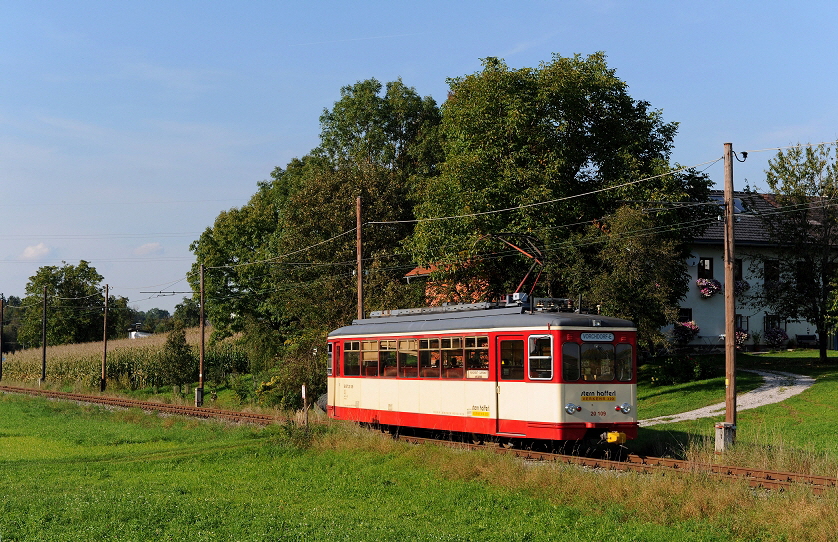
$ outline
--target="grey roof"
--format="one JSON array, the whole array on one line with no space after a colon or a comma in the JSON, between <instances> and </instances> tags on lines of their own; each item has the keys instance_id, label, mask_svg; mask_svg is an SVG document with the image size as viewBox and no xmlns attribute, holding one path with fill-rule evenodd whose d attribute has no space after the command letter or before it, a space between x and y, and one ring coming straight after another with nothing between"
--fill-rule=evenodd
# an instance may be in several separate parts
<instances>
[{"instance_id":1,"label":"grey roof","mask_svg":"<svg viewBox=\"0 0 838 542\"><path fill-rule=\"evenodd\" d=\"M759 214L776 210L772 195L740 192L734 192L734 202L736 206L736 220L734 224L734 237L737 245L766 245L770 243ZM724 237L723 222L719 220L714 220L703 234L693 241L699 244L722 244ZM722 202L724 193L719 190L713 190L710 197ZM722 212L720 207L720 217Z\"/></svg>"},{"instance_id":2,"label":"grey roof","mask_svg":"<svg viewBox=\"0 0 838 542\"><path fill-rule=\"evenodd\" d=\"M416 333L437 332L449 330L486 330L487 332L501 328L538 328L547 329L548 323L551 328L564 327L590 327L593 331L599 328L624 328L634 330L634 324L628 320L604 316L563 312L535 312L531 314L520 307L501 307L489 309L458 312L397 316L356 320L350 325L332 331L328 336L384 335L398 333Z\"/></svg>"}]
</instances>

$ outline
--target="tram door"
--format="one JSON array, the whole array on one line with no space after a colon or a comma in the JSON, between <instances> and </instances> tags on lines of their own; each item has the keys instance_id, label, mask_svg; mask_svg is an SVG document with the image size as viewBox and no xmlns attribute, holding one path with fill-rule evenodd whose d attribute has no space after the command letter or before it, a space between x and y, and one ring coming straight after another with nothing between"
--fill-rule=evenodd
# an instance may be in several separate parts
<instances>
[{"instance_id":1,"label":"tram door","mask_svg":"<svg viewBox=\"0 0 838 542\"><path fill-rule=\"evenodd\" d=\"M524 381L525 369L525 361L524 356L525 340L524 336L498 336L495 352L496 398L497 404L496 431L500 433L517 434L520 429L515 429L515 420L526 420L526 391Z\"/></svg>"},{"instance_id":2,"label":"tram door","mask_svg":"<svg viewBox=\"0 0 838 542\"><path fill-rule=\"evenodd\" d=\"M330 414L334 415L337 397L337 378L340 374L340 368L342 364L341 349L339 342L328 344L329 350L328 354L329 356L327 370L327 376L330 377L327 391L329 395L327 403L331 406L331 410Z\"/></svg>"}]
</instances>

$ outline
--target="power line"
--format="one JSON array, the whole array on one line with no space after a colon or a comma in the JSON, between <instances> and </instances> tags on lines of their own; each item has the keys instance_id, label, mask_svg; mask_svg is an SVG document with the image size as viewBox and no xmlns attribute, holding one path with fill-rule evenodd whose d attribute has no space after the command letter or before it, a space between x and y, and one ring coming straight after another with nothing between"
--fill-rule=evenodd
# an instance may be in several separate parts
<instances>
[{"instance_id":1,"label":"power line","mask_svg":"<svg viewBox=\"0 0 838 542\"><path fill-rule=\"evenodd\" d=\"M753 150L740 151L740 152L755 153L771 151L776 151L789 149L796 148L811 147L823 145L832 145L838 143L838 141L824 141L826 142L815 143L801 144L779 147L768 148Z\"/></svg>"},{"instance_id":2,"label":"power line","mask_svg":"<svg viewBox=\"0 0 838 542\"><path fill-rule=\"evenodd\" d=\"M616 189L675 174L707 164L712 165L723 158L718 158L696 165L682 168L661 174L644 178L629 182L583 193L551 200L501 209L468 214L397 221L378 221L368 222L365 224L386 224L409 223L416 223L474 217L511 211L545 205L596 194Z\"/></svg>"}]
</instances>

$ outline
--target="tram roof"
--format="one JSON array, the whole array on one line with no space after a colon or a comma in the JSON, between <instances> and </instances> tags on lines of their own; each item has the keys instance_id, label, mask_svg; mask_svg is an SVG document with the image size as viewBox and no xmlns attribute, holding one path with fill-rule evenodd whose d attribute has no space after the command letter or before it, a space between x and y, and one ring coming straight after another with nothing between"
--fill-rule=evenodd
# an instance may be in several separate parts
<instances>
[{"instance_id":1,"label":"tram roof","mask_svg":"<svg viewBox=\"0 0 838 542\"><path fill-rule=\"evenodd\" d=\"M420 333L464 330L489 332L501 329L526 328L541 329L572 328L622 328L633 331L635 327L631 321L613 317L565 312L531 311L519 306L475 310L389 316L354 320L352 324L332 331L328 336L382 335L408 333Z\"/></svg>"}]
</instances>

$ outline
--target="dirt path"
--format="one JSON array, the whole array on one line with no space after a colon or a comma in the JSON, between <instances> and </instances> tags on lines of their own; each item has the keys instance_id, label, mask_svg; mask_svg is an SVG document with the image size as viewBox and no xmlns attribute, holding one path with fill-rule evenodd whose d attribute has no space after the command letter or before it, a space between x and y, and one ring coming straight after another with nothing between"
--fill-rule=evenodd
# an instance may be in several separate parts
<instances>
[{"instance_id":1,"label":"dirt path","mask_svg":"<svg viewBox=\"0 0 838 542\"><path fill-rule=\"evenodd\" d=\"M765 383L755 390L737 395L736 406L739 411L779 402L802 392L813 384L816 379L806 376L778 371L768 371L746 370L760 375L765 379ZM725 411L725 403L723 402L703 408L670 416L663 416L638 421L641 427L665 423L677 422L724 415Z\"/></svg>"}]
</instances>

